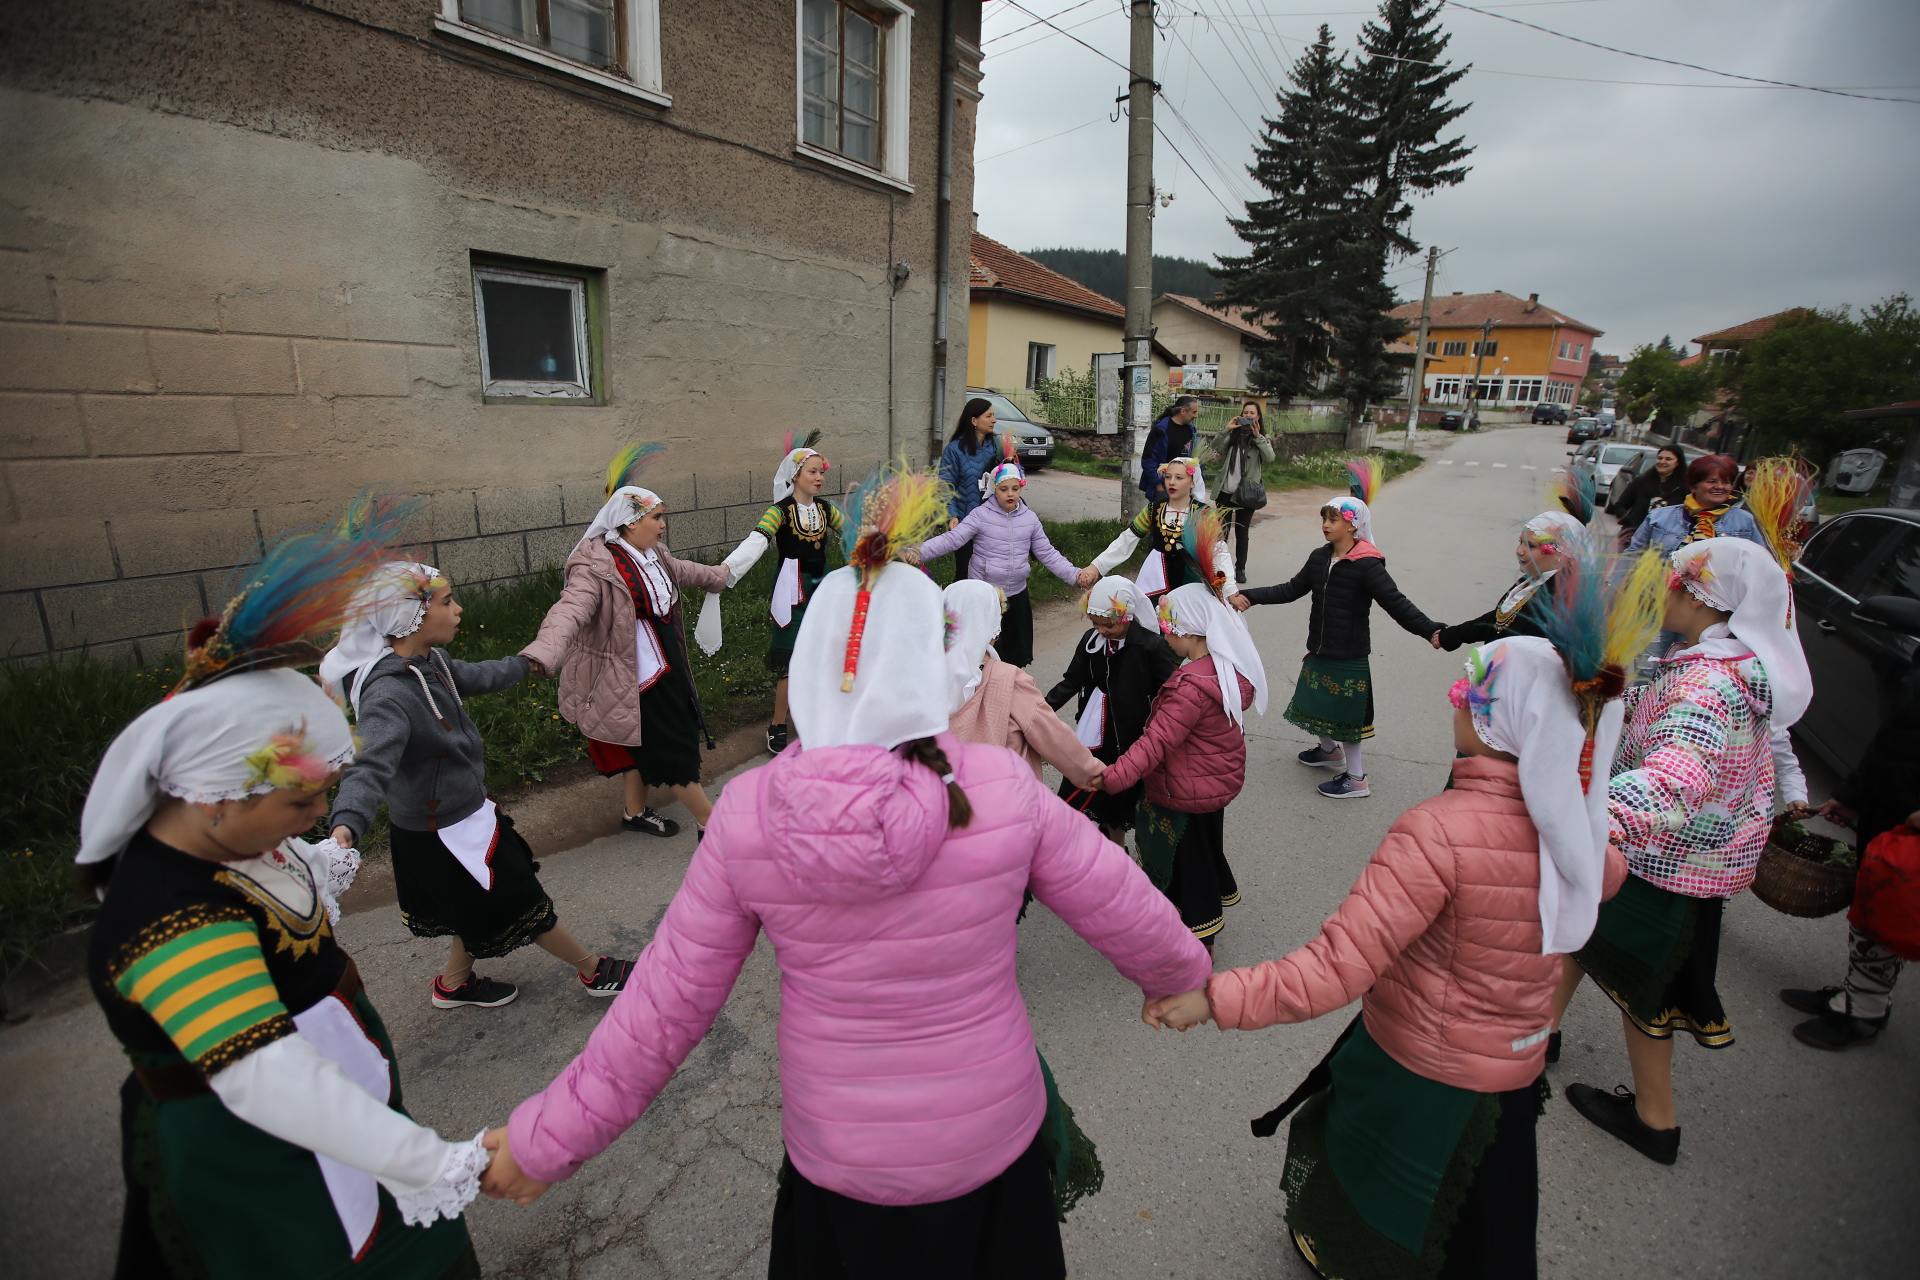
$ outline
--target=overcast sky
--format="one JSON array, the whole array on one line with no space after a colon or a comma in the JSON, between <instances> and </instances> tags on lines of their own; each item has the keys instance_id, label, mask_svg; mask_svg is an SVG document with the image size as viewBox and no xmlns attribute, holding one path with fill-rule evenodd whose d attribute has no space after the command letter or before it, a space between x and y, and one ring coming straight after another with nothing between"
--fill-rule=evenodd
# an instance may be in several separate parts
<instances>
[{"instance_id":1,"label":"overcast sky","mask_svg":"<svg viewBox=\"0 0 1920 1280\"><path fill-rule=\"evenodd\" d=\"M1465 183L1416 203L1413 238L1444 248L1435 291L1539 293L1544 303L1606 331L1599 348L1612 355L1669 333L1678 341L1797 305L1862 305L1899 291L1920 295L1920 106L1748 85L1713 74L1627 57L1452 7L1442 13L1454 62L1474 65L1454 96L1473 107L1455 126L1476 149ZM1042 24L1007 0L987 0L975 202L981 231L1020 250L1058 246L1123 248L1126 122L1107 119L1126 79L1119 67ZM1191 124L1199 143L1163 108L1154 177L1177 198L1155 218L1155 251L1209 260L1240 245L1224 218L1258 193L1245 174L1261 116L1273 110L1273 91L1323 21L1346 48L1371 10L1360 0L1162 0L1156 68L1166 102ZM1538 0L1475 6L1595 42L1722 71L1886 97L1920 99L1920 4L1912 0ZM1122 0L1020 0L1105 54L1126 61L1128 24ZM1420 298L1421 265L1400 263L1392 278L1404 297Z\"/></svg>"}]
</instances>

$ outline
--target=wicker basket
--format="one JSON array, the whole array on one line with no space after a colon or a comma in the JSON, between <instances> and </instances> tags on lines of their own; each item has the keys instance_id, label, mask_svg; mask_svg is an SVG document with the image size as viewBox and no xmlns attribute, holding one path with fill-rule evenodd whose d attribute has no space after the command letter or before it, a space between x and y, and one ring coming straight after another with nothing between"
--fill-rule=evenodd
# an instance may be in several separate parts
<instances>
[{"instance_id":1,"label":"wicker basket","mask_svg":"<svg viewBox=\"0 0 1920 1280\"><path fill-rule=\"evenodd\" d=\"M1768 905L1785 914L1806 918L1825 917L1847 908L1852 901L1856 872L1854 868L1833 866L1805 856L1771 837L1760 857L1752 887L1755 895ZM1830 848L1832 842L1819 837L1811 837L1809 843Z\"/></svg>"}]
</instances>

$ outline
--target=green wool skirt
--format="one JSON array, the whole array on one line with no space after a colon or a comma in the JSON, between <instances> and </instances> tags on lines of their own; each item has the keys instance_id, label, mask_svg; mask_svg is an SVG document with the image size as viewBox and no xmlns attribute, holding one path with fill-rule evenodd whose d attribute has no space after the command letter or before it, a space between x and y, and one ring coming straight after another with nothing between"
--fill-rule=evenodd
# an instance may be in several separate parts
<instances>
[{"instance_id":1,"label":"green wool skirt","mask_svg":"<svg viewBox=\"0 0 1920 1280\"><path fill-rule=\"evenodd\" d=\"M801 577L804 601L791 607L790 621L786 627L775 625L763 660L767 669L783 679L788 674L794 645L807 608L806 601L810 601L825 576L803 573Z\"/></svg>"},{"instance_id":2,"label":"green wool skirt","mask_svg":"<svg viewBox=\"0 0 1920 1280\"><path fill-rule=\"evenodd\" d=\"M1645 1035L1664 1040L1685 1029L1704 1048L1723 1048L1733 1043L1734 1036L1717 987L1717 963L1724 899L1696 899L1661 888L1630 874L1615 897L1601 904L1593 936L1572 957Z\"/></svg>"},{"instance_id":3,"label":"green wool skirt","mask_svg":"<svg viewBox=\"0 0 1920 1280\"><path fill-rule=\"evenodd\" d=\"M1284 713L1287 720L1310 733L1339 742L1358 742L1374 735L1374 704L1368 657L1337 660L1309 654L1303 662L1292 700Z\"/></svg>"},{"instance_id":4,"label":"green wool skirt","mask_svg":"<svg viewBox=\"0 0 1920 1280\"><path fill-rule=\"evenodd\" d=\"M1291 1125L1283 1185L1289 1201L1286 1219L1322 1274L1347 1280L1449 1280L1456 1276L1488 1280L1528 1280L1534 1273L1538 1189L1534 1126L1544 1101L1544 1080L1507 1093L1479 1093L1430 1080L1398 1064L1372 1039L1361 1021L1328 1060L1331 1084L1304 1103Z\"/></svg>"},{"instance_id":5,"label":"green wool skirt","mask_svg":"<svg viewBox=\"0 0 1920 1280\"><path fill-rule=\"evenodd\" d=\"M314 1153L270 1135L238 1118L213 1093L156 1102L132 1075L122 1090L123 1162L127 1180L127 1196L117 1275L244 1280L265 1276L295 1280L462 1280L480 1275L464 1220L439 1220L424 1228L406 1226L389 1192L379 1189L379 1221L360 1259L354 1260ZM353 1010L392 1063L392 1045L378 1012L362 991ZM392 1107L401 1113L399 1073L392 1071ZM157 1060L140 1063L147 1067L171 1065Z\"/></svg>"}]
</instances>

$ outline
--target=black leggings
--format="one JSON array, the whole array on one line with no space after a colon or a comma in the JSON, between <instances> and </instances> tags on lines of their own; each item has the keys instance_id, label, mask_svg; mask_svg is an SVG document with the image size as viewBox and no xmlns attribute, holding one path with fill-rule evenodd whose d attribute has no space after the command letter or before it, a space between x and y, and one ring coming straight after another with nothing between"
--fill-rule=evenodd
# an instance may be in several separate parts
<instances>
[{"instance_id":1,"label":"black leggings","mask_svg":"<svg viewBox=\"0 0 1920 1280\"><path fill-rule=\"evenodd\" d=\"M1244 588L1246 580L1250 525L1254 513L1252 509L1222 505L1220 508L1233 546L1236 583Z\"/></svg>"}]
</instances>

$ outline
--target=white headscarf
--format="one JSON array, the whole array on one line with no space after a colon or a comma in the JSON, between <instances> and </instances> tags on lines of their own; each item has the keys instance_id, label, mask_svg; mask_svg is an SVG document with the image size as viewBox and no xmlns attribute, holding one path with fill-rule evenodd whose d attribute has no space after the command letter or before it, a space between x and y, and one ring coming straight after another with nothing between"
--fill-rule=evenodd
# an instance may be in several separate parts
<instances>
[{"instance_id":1,"label":"white headscarf","mask_svg":"<svg viewBox=\"0 0 1920 1280\"><path fill-rule=\"evenodd\" d=\"M356 743L342 711L307 674L288 668L234 674L172 697L149 708L122 730L103 756L83 808L78 863L95 863L118 855L154 813L163 795L205 804L263 794L285 785L314 790L335 770L354 759Z\"/></svg>"},{"instance_id":2,"label":"white headscarf","mask_svg":"<svg viewBox=\"0 0 1920 1280\"><path fill-rule=\"evenodd\" d=\"M1163 595L1159 614L1164 629L1174 634L1205 637L1218 675L1225 710L1235 725L1243 725L1243 711L1236 674L1245 675L1254 688L1253 710L1264 715L1268 698L1268 683L1261 658L1249 632L1239 614L1216 598L1205 586L1190 582Z\"/></svg>"},{"instance_id":3,"label":"white headscarf","mask_svg":"<svg viewBox=\"0 0 1920 1280\"><path fill-rule=\"evenodd\" d=\"M794 491L794 478L810 456L822 456L817 450L803 446L791 449L776 470L773 488L773 502L779 503Z\"/></svg>"},{"instance_id":4,"label":"white headscarf","mask_svg":"<svg viewBox=\"0 0 1920 1280\"><path fill-rule=\"evenodd\" d=\"M945 660L951 712L957 712L970 698L982 679L982 665L993 641L1001 630L1005 596L1000 589L982 580L963 579L948 586L943 593L945 625Z\"/></svg>"},{"instance_id":5,"label":"white headscarf","mask_svg":"<svg viewBox=\"0 0 1920 1280\"><path fill-rule=\"evenodd\" d=\"M1731 614L1727 623L1709 627L1695 648L1712 656L1737 657L1749 650L1760 660L1767 676L1772 698L1771 729L1788 729L1802 717L1811 699L1814 683L1791 615L1792 585L1769 549L1739 538L1717 537L1688 544L1675 551L1669 563L1675 579L1702 603Z\"/></svg>"},{"instance_id":6,"label":"white headscarf","mask_svg":"<svg viewBox=\"0 0 1920 1280\"><path fill-rule=\"evenodd\" d=\"M931 677L945 668L944 609L940 587L914 566L893 562L879 570L870 598L853 691L841 692L847 643L860 582L859 571L847 566L826 575L809 602L790 663L789 710L803 750L866 743L891 749L905 742L946 732L951 717L947 680Z\"/></svg>"},{"instance_id":7,"label":"white headscarf","mask_svg":"<svg viewBox=\"0 0 1920 1280\"><path fill-rule=\"evenodd\" d=\"M1086 601L1085 610L1089 616L1104 618L1123 616L1150 628L1155 627L1155 606L1134 580L1118 575L1107 575L1094 584Z\"/></svg>"},{"instance_id":8,"label":"white headscarf","mask_svg":"<svg viewBox=\"0 0 1920 1280\"><path fill-rule=\"evenodd\" d=\"M1545 541L1557 543L1563 539L1572 543L1576 550L1587 548L1591 543L1591 534L1587 526L1564 510L1548 510L1525 522L1525 530Z\"/></svg>"},{"instance_id":9,"label":"white headscarf","mask_svg":"<svg viewBox=\"0 0 1920 1280\"><path fill-rule=\"evenodd\" d=\"M1358 540L1374 543L1369 507L1365 501L1349 496L1341 496L1330 501L1325 505L1347 514L1347 518L1354 528L1355 534Z\"/></svg>"},{"instance_id":10,"label":"white headscarf","mask_svg":"<svg viewBox=\"0 0 1920 1280\"><path fill-rule=\"evenodd\" d=\"M597 514L575 549L597 539L607 539L625 526L643 517L662 504L661 497L649 490L635 486L624 486L615 490Z\"/></svg>"},{"instance_id":11,"label":"white headscarf","mask_svg":"<svg viewBox=\"0 0 1920 1280\"><path fill-rule=\"evenodd\" d=\"M1165 465L1185 464L1193 482L1192 500L1201 503L1207 503L1209 499L1202 469L1196 459L1190 456L1183 456L1170 459Z\"/></svg>"},{"instance_id":12,"label":"white headscarf","mask_svg":"<svg viewBox=\"0 0 1920 1280\"><path fill-rule=\"evenodd\" d=\"M390 641L413 634L420 627L435 588L451 585L436 567L420 562L389 561L373 572L355 595L339 640L320 662L319 675L324 691L338 700L349 677L352 682L352 705L357 718L364 675L393 648Z\"/></svg>"},{"instance_id":13,"label":"white headscarf","mask_svg":"<svg viewBox=\"0 0 1920 1280\"><path fill-rule=\"evenodd\" d=\"M1603 889L1608 836L1607 771L1617 746L1624 718L1623 703L1613 699L1603 709L1594 742L1592 781L1583 795L1578 765L1587 739L1564 665L1550 641L1537 637L1505 637L1480 648L1475 655L1489 673L1472 700L1474 729L1487 745L1517 757L1521 793L1538 835L1541 861L1538 905L1543 937L1542 954L1568 954L1586 945L1594 928Z\"/></svg>"}]
</instances>

